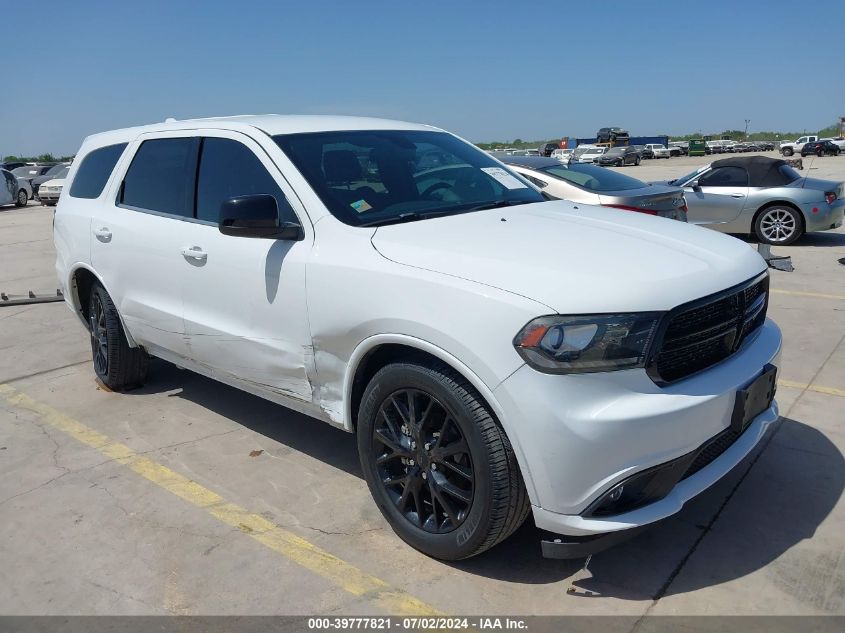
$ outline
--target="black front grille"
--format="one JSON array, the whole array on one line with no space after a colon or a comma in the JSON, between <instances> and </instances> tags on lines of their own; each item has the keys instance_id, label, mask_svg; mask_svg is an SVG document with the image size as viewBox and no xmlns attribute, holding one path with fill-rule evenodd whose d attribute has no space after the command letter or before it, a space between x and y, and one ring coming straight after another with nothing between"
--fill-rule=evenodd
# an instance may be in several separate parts
<instances>
[{"instance_id":1,"label":"black front grille","mask_svg":"<svg viewBox=\"0 0 845 633\"><path fill-rule=\"evenodd\" d=\"M658 337L647 368L650 376L660 385L676 381L709 367L731 356L740 346L747 336L763 324L766 314L769 278L767 274L730 289L680 307L669 313L664 330Z\"/></svg>"}]
</instances>

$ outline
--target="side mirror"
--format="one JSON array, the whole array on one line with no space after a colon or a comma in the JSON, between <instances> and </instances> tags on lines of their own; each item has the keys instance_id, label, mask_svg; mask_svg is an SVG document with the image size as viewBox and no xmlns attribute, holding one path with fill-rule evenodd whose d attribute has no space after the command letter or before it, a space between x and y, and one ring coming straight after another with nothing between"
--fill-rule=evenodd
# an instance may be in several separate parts
<instances>
[{"instance_id":1,"label":"side mirror","mask_svg":"<svg viewBox=\"0 0 845 633\"><path fill-rule=\"evenodd\" d=\"M697 179L687 184L688 188L689 187L694 191L701 191L701 188Z\"/></svg>"},{"instance_id":2,"label":"side mirror","mask_svg":"<svg viewBox=\"0 0 845 633\"><path fill-rule=\"evenodd\" d=\"M297 241L304 238L302 228L297 222L280 222L278 215L278 205L274 196L266 194L254 194L230 198L222 203L219 214L219 230L222 234L239 237L274 239Z\"/></svg>"}]
</instances>

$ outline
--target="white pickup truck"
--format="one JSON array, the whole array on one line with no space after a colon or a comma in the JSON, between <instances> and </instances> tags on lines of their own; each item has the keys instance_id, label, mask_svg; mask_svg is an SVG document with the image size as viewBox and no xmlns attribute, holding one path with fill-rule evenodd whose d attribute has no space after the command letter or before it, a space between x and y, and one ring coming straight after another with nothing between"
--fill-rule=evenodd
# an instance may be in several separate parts
<instances>
[{"instance_id":1,"label":"white pickup truck","mask_svg":"<svg viewBox=\"0 0 845 633\"><path fill-rule=\"evenodd\" d=\"M817 135L805 135L793 142L784 142L780 143L779 150L783 156L791 156L796 153L800 153L804 145L809 142L814 142L819 140Z\"/></svg>"}]
</instances>

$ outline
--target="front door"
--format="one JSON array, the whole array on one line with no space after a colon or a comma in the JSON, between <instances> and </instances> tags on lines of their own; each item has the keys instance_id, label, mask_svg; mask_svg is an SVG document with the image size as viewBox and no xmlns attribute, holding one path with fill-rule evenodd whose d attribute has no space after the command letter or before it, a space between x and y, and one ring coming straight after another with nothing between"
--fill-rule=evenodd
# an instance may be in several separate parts
<instances>
[{"instance_id":1,"label":"front door","mask_svg":"<svg viewBox=\"0 0 845 633\"><path fill-rule=\"evenodd\" d=\"M744 208L749 192L747 172L742 167L727 166L710 170L699 176L697 180L685 186L684 194L688 205L688 222L695 224L705 224L718 229L720 224L728 224L738 217Z\"/></svg>"},{"instance_id":2,"label":"front door","mask_svg":"<svg viewBox=\"0 0 845 633\"><path fill-rule=\"evenodd\" d=\"M189 261L183 262L184 314L190 358L204 366L213 376L251 388L311 404L312 397L309 376L313 363L305 297L305 261L309 254L312 234L300 206L296 213L288 200L298 202L277 168L260 145L250 137L236 132L203 131L198 173L195 221L183 246L186 251L196 253ZM281 221L297 221L305 227L305 240L295 241L235 237L222 234L218 229L219 210L223 202L231 197L261 193L276 197Z\"/></svg>"}]
</instances>

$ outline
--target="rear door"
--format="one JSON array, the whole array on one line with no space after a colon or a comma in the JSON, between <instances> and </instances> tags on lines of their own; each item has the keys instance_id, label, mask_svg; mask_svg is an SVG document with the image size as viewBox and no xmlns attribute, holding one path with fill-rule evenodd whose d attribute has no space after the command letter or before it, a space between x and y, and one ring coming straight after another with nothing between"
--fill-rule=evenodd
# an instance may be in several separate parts
<instances>
[{"instance_id":1,"label":"rear door","mask_svg":"<svg viewBox=\"0 0 845 633\"><path fill-rule=\"evenodd\" d=\"M92 213L91 259L95 270L100 274L130 333L136 342L159 354L172 353L183 357L187 352L182 311L182 279L180 274L187 264L181 251L189 236L193 214L195 176L199 139L190 132L168 132L140 136L132 145L118 168L118 174L107 197Z\"/></svg>"},{"instance_id":2,"label":"rear door","mask_svg":"<svg viewBox=\"0 0 845 633\"><path fill-rule=\"evenodd\" d=\"M261 146L247 135L232 131L203 130L197 182L196 219L189 238L181 246L198 255L181 266L184 283L184 316L191 358L209 368L214 376L252 390L268 392L311 405L312 396L309 378L314 362L307 316L305 292L305 264L310 252L313 234L300 203L276 166ZM219 233L218 222L221 204L228 198L251 194L270 194L276 198L281 221L295 221L303 226L305 240L297 241L235 237Z\"/></svg>"},{"instance_id":3,"label":"rear door","mask_svg":"<svg viewBox=\"0 0 845 633\"><path fill-rule=\"evenodd\" d=\"M726 166L707 171L685 187L685 196L688 207L688 222L696 224L713 225L710 227L719 229L718 225L730 223L740 215L746 203L749 191L747 172L742 167Z\"/></svg>"}]
</instances>

